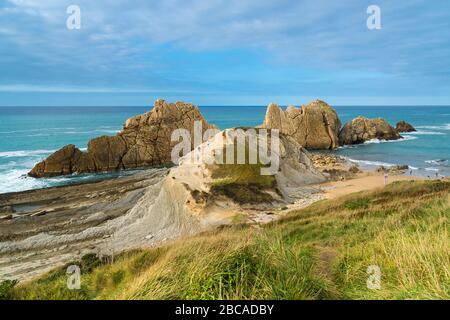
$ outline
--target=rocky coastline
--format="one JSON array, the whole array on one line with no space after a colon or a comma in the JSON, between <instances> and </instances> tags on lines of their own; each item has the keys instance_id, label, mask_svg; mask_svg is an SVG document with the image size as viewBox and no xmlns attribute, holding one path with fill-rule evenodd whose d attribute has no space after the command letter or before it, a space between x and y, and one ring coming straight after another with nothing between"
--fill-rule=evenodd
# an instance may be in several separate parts
<instances>
[{"instance_id":1,"label":"rocky coastline","mask_svg":"<svg viewBox=\"0 0 450 320\"><path fill-rule=\"evenodd\" d=\"M90 173L122 170L134 168L142 168L171 163L171 151L174 146L171 136L172 132L177 129L186 129L193 135L195 122L200 122L202 134L209 129L218 129L213 125L208 123L196 106L184 102L168 103L160 98L155 103L152 110L142 115L138 115L126 120L122 131L115 136L101 136L90 141L86 152L82 151L75 146L70 144L65 146L34 166L28 175L35 178L52 177L71 174ZM289 105L284 112L279 105L273 103L269 104L264 120L260 128L271 129L278 129L280 133L290 137L307 150L333 150L340 146L358 144L374 139L387 140L395 140L402 139L401 132L410 132L416 129L405 121L398 122L396 128L392 127L386 120L380 118L370 119L360 116L348 122L343 126L335 109L325 102L319 99L299 108ZM191 150L195 147L192 143Z\"/></svg>"},{"instance_id":2,"label":"rocky coastline","mask_svg":"<svg viewBox=\"0 0 450 320\"><path fill-rule=\"evenodd\" d=\"M120 133L113 137L104 136L90 140L87 152L83 152L73 145L67 145L36 165L28 174L33 177L51 177L68 174L121 170L140 167L147 168L133 175L97 182L0 195L0 279L28 279L90 252L102 255L112 255L125 250L148 246L156 246L175 238L191 235L220 226L232 224L237 218L241 223L257 225L279 219L291 210L298 209L324 198L321 183L351 179L365 174L355 165L340 157L319 151L334 149L343 144L361 143L371 139L401 139L400 134L383 119L371 120L359 117L343 126L336 111L325 102L318 100L300 108L290 106L284 112L277 104L269 104L261 129L280 129L280 149L276 151L271 143L268 148L279 155L279 168L273 175L265 176L260 174L262 163L239 165L212 165L207 156L199 162L194 161L197 150L201 150L211 157L228 146L237 144L232 136L236 129L227 129L220 132L202 116L198 108L186 102L169 103L158 99L150 112L128 119ZM190 145L190 151L172 168L154 168L155 165L169 163L173 144L171 136L174 129L185 129L192 133L196 121L201 123L202 136L208 129L216 129L217 133L198 146Z\"/></svg>"},{"instance_id":3,"label":"rocky coastline","mask_svg":"<svg viewBox=\"0 0 450 320\"><path fill-rule=\"evenodd\" d=\"M177 129L186 129L192 134L194 130L194 124L197 120L201 125L200 129L202 133L215 127L207 123L198 108L189 103L177 102L172 104L160 99L155 102L154 107L151 111L128 119L123 126L123 130L115 136L103 136L89 140L87 152L83 152L73 145L68 145L57 151L44 160L34 166L28 175L36 178L57 176L78 173L90 173L147 167L171 163L171 152L174 144L171 140L171 133Z\"/></svg>"}]
</instances>

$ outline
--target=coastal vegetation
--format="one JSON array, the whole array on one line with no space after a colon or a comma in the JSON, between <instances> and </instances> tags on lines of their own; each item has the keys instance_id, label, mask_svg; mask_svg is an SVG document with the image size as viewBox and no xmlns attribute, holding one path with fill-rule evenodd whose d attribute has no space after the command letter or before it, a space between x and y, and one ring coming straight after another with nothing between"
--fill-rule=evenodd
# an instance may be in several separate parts
<instances>
[{"instance_id":1,"label":"coastal vegetation","mask_svg":"<svg viewBox=\"0 0 450 320\"><path fill-rule=\"evenodd\" d=\"M289 213L280 220L261 226L253 226L238 224L171 242L162 247L125 252L113 260L106 257L86 256L80 261L67 264L79 264L82 273L80 290L67 290L67 266L57 269L34 281L16 284L11 282L2 284L2 298L15 299L450 299L449 238L450 180L439 181L410 181L393 183L381 189L348 195L337 199L320 201L304 209ZM368 266L378 266L381 271L381 288L368 289Z\"/></svg>"},{"instance_id":2,"label":"coastal vegetation","mask_svg":"<svg viewBox=\"0 0 450 320\"><path fill-rule=\"evenodd\" d=\"M276 178L272 175L260 175L261 170L264 166L257 155L257 160L255 164L250 163L249 151L249 147L247 143L243 146L244 152L244 163L238 163L238 145L235 139L233 142L234 159L231 163L217 164L210 166L211 174L213 181L210 187L210 191L212 195L224 195L241 204L250 203L254 203L269 202L273 200L272 196L264 190L276 188ZM226 149L224 148L222 152L222 156L225 162Z\"/></svg>"}]
</instances>

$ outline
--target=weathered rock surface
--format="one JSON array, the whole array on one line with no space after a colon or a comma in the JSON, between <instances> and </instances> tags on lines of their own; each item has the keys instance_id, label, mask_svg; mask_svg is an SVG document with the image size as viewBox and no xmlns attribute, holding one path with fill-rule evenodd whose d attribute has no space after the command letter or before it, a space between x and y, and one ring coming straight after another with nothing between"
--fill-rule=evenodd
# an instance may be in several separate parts
<instances>
[{"instance_id":1,"label":"weathered rock surface","mask_svg":"<svg viewBox=\"0 0 450 320\"><path fill-rule=\"evenodd\" d=\"M387 173L396 175L397 174L402 174L406 172L406 171L410 169L408 165L395 165L391 166L386 166L388 167L383 166L379 166L376 170L376 172L383 173Z\"/></svg>"},{"instance_id":2,"label":"weathered rock surface","mask_svg":"<svg viewBox=\"0 0 450 320\"><path fill-rule=\"evenodd\" d=\"M312 162L315 168L323 174L330 180L340 180L353 178L357 174L361 172L359 168L356 164L352 163L344 158L336 155L330 154L312 153L310 156Z\"/></svg>"},{"instance_id":3,"label":"weathered rock surface","mask_svg":"<svg viewBox=\"0 0 450 320\"><path fill-rule=\"evenodd\" d=\"M142 170L131 175L97 182L86 183L61 187L55 187L0 195L0 208L11 207L12 214L0 215L0 280L13 279L21 280L28 279L41 275L56 267L61 266L70 261L78 260L85 254L99 251L99 246L108 241L109 237L114 231L114 223L128 212L149 189L153 187L166 177L168 168Z\"/></svg>"},{"instance_id":4,"label":"weathered rock surface","mask_svg":"<svg viewBox=\"0 0 450 320\"><path fill-rule=\"evenodd\" d=\"M404 121L401 121L396 124L396 128L397 132L401 133L402 132L413 132L417 131L412 125Z\"/></svg>"},{"instance_id":5,"label":"weathered rock surface","mask_svg":"<svg viewBox=\"0 0 450 320\"><path fill-rule=\"evenodd\" d=\"M370 119L360 116L346 123L342 129L339 134L339 141L340 145L348 145L364 143L366 141L374 139L387 140L396 140L402 138L395 128L389 125L387 121L381 118Z\"/></svg>"},{"instance_id":6,"label":"weathered rock surface","mask_svg":"<svg viewBox=\"0 0 450 320\"><path fill-rule=\"evenodd\" d=\"M261 165L233 164L217 164L210 160L223 153L227 146L236 144L231 137L232 128L215 135L179 160L179 165L169 169L150 169L140 171L131 176L85 184L52 188L0 195L0 208L11 206L17 211L6 219L0 219L0 279L26 279L42 274L55 267L77 259L89 252L112 255L131 248L159 245L167 240L196 233L222 225L235 223L235 217L241 217L240 223L266 223L282 216L287 212L280 209L288 205L300 208L322 198L318 190L313 184L325 181L325 177L313 167L307 151L290 137L280 136L280 148L273 150L271 143L267 154L275 153L279 161L273 176L261 176ZM201 151L202 157L198 158L197 150ZM258 202L253 198L258 197Z\"/></svg>"},{"instance_id":7,"label":"weathered rock surface","mask_svg":"<svg viewBox=\"0 0 450 320\"><path fill-rule=\"evenodd\" d=\"M102 136L91 140L88 144L87 152L82 152L73 145L67 145L36 165L28 174L33 177L48 177L78 173L87 173L109 171L158 165L170 163L172 147L179 142L171 142L171 135L174 130L183 128L188 130L193 137L194 121L202 121L202 132L215 127L208 124L197 108L191 104L181 102L167 103L163 100L157 100L152 111L128 119L124 125L123 130L115 136Z\"/></svg>"},{"instance_id":8,"label":"weathered rock surface","mask_svg":"<svg viewBox=\"0 0 450 320\"><path fill-rule=\"evenodd\" d=\"M264 121L261 127L271 129L279 129L281 133L292 137L298 143L302 146L308 149L333 149L339 146L338 134L341 127L341 122L335 110L326 103L320 100L316 100L301 108L297 108L290 106L284 111L276 104L272 103L268 107Z\"/></svg>"},{"instance_id":9,"label":"weathered rock surface","mask_svg":"<svg viewBox=\"0 0 450 320\"><path fill-rule=\"evenodd\" d=\"M154 189L149 190L129 213L113 237L115 247L120 248L130 248L178 236L183 236L203 231L215 226L232 223L233 217L245 215L251 216L252 211L270 210L293 202L297 199L304 199L309 195L317 193L317 190L307 185L326 181L325 177L313 167L306 151L290 137L280 136L279 167L274 176L261 176L259 165L241 164L217 164L216 160L222 157L224 148L238 145L231 137L234 129L228 129L218 133L193 151L180 159L179 165L171 169L166 179ZM145 239L151 233L151 240Z\"/></svg>"}]
</instances>

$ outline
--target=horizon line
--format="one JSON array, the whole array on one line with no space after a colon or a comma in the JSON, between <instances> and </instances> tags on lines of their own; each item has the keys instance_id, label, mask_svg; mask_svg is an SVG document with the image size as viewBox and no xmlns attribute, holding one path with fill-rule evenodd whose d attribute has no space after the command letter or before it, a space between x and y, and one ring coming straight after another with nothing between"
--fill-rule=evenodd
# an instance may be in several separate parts
<instances>
[{"instance_id":1,"label":"horizon line","mask_svg":"<svg viewBox=\"0 0 450 320\"><path fill-rule=\"evenodd\" d=\"M48 106L40 105L0 105L0 108L136 108L155 107L152 105L66 105L62 106L52 105ZM330 106L335 107L450 107L450 104L429 104L425 105L421 104L360 104L338 104L334 105L329 103ZM215 104L207 105L193 104L194 106L201 107L263 107L267 107L270 103L266 105L213 105ZM308 104L297 105L289 104L287 105L281 104L278 106L285 107L292 105L296 107L300 107Z\"/></svg>"}]
</instances>

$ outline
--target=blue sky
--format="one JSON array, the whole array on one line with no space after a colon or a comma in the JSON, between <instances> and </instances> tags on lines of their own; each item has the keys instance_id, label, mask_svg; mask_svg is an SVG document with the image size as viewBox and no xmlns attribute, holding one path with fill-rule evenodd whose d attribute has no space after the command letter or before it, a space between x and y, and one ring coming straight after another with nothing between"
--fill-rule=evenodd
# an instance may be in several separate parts
<instances>
[{"instance_id":1,"label":"blue sky","mask_svg":"<svg viewBox=\"0 0 450 320\"><path fill-rule=\"evenodd\" d=\"M171 101L184 100L200 105L266 105L270 102L299 105L319 98L336 105L450 105L450 0L422 1L382 1L376 0L328 1L200 0L131 1L77 0L0 0L0 106L136 106L151 105L156 98L164 98ZM382 30L368 30L366 9L373 3L381 8ZM67 7L73 3L81 8L81 30L66 29Z\"/></svg>"}]
</instances>

